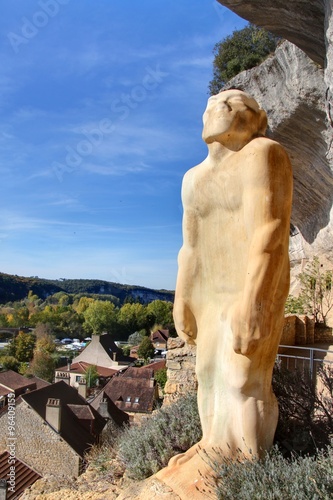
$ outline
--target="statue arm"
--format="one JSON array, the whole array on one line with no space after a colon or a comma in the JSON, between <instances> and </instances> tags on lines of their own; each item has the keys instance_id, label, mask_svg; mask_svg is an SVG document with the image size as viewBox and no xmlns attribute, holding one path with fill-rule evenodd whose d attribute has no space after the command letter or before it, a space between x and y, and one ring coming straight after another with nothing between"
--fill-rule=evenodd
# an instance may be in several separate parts
<instances>
[{"instance_id":1,"label":"statue arm","mask_svg":"<svg viewBox=\"0 0 333 500\"><path fill-rule=\"evenodd\" d=\"M173 313L176 331L182 339L191 344L195 343L197 332L197 328L195 318L191 308L191 295L196 271L197 263L195 247L196 247L198 227L198 218L195 211L188 208L188 196L191 196L192 189L191 174L190 170L184 177L182 189L182 198L184 210L182 229L183 227L183 244L178 256L178 270Z\"/></svg>"},{"instance_id":2,"label":"statue arm","mask_svg":"<svg viewBox=\"0 0 333 500\"><path fill-rule=\"evenodd\" d=\"M234 349L237 353L250 354L254 352L261 339L270 334L272 322L277 321L273 314L283 308L285 299L289 289L289 259L288 252L290 217L292 197L292 173L289 159L283 148L276 143L269 141L269 147L265 147L258 155L258 160L252 171L245 175L243 204L245 225L250 243L246 275L241 300L236 305L233 314L232 326L234 337Z\"/></svg>"}]
</instances>

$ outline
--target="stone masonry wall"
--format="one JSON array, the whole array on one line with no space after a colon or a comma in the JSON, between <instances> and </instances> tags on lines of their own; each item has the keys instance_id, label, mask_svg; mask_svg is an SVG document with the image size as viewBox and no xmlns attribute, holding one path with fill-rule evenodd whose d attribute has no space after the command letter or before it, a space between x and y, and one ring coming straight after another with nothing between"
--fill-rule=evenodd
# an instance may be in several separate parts
<instances>
[{"instance_id":1,"label":"stone masonry wall","mask_svg":"<svg viewBox=\"0 0 333 500\"><path fill-rule=\"evenodd\" d=\"M191 391L196 392L197 388L197 381L195 373L196 346L187 345L182 339L178 338L169 338L167 347L168 349L166 361L167 373L167 382L165 386L164 393L165 393L163 405L167 405L174 402L182 395L186 394Z\"/></svg>"},{"instance_id":2,"label":"stone masonry wall","mask_svg":"<svg viewBox=\"0 0 333 500\"><path fill-rule=\"evenodd\" d=\"M285 321L281 339L280 344L285 345L295 346L302 345L313 344L315 340L315 324L313 319L305 315L289 315L285 317Z\"/></svg>"},{"instance_id":3,"label":"stone masonry wall","mask_svg":"<svg viewBox=\"0 0 333 500\"><path fill-rule=\"evenodd\" d=\"M21 401L16 407L16 429L15 433L16 441L16 456L33 468L41 475L52 474L56 476L77 477L79 473L80 458L66 442L25 402ZM7 425L8 427L7 412L0 417L0 449L6 449L7 441Z\"/></svg>"}]
</instances>

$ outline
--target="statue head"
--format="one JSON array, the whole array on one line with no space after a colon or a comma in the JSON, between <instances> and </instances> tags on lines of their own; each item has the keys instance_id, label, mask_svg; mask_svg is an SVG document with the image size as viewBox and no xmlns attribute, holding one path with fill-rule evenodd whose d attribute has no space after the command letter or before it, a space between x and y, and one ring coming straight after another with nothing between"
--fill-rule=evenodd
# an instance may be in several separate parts
<instances>
[{"instance_id":1,"label":"statue head","mask_svg":"<svg viewBox=\"0 0 333 500\"><path fill-rule=\"evenodd\" d=\"M253 98L243 91L234 89L229 89L209 98L206 109L203 116L203 139L207 144L218 142L227 147L233 150L239 150L254 138L264 136L267 126L267 116L265 111L261 110L257 102Z\"/></svg>"}]
</instances>

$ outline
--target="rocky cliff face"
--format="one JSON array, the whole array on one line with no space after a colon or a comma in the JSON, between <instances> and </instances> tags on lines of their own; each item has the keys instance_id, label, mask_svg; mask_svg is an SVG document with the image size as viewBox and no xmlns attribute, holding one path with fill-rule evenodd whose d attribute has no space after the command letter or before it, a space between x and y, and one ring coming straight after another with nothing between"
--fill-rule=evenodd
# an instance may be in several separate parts
<instances>
[{"instance_id":1,"label":"rocky cliff face","mask_svg":"<svg viewBox=\"0 0 333 500\"><path fill-rule=\"evenodd\" d=\"M292 2L283 0L217 0L222 4L248 20L288 39L291 43L283 43L277 50L275 56L270 58L257 68L242 73L232 80L228 86L238 87L252 94L267 112L269 121L269 135L285 146L290 155L294 171L294 196L292 222L297 227L291 242L291 257L295 264L300 263L302 258L308 258L315 254L333 262L333 134L333 33L332 0L296 0Z\"/></svg>"}]
</instances>

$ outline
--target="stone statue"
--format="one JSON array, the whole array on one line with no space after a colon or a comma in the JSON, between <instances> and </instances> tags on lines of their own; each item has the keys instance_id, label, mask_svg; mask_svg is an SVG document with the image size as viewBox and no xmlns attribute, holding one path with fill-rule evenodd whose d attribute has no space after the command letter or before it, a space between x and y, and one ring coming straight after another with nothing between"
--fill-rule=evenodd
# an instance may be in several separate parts
<instances>
[{"instance_id":1,"label":"stone statue","mask_svg":"<svg viewBox=\"0 0 333 500\"><path fill-rule=\"evenodd\" d=\"M208 146L208 156L203 162L186 173L183 180L182 195L184 209L183 228L183 245L179 254L179 269L176 288L174 311L175 326L180 337L197 345L196 371L198 382L198 404L203 434L202 440L187 452L171 459L168 466L155 475L183 499L204 498L202 475L213 474L203 454L215 456L218 449L221 456L232 458L260 456L272 445L278 417L278 405L271 387L272 372L283 325L285 300L289 289L289 263L288 250L292 189L292 170L287 154L282 146L264 136L267 124L266 114L249 95L239 90L228 90L209 98L203 118L203 138Z\"/></svg>"}]
</instances>

